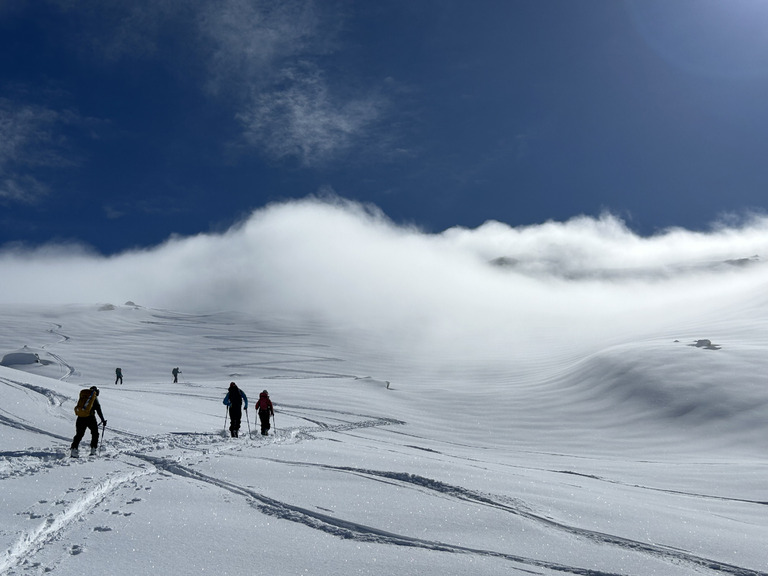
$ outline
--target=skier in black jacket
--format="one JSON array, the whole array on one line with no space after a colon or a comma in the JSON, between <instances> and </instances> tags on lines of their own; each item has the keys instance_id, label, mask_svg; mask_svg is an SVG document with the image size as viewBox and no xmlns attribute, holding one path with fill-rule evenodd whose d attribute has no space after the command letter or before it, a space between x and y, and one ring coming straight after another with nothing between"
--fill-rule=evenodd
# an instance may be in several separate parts
<instances>
[{"instance_id":1,"label":"skier in black jacket","mask_svg":"<svg viewBox=\"0 0 768 576\"><path fill-rule=\"evenodd\" d=\"M242 415L241 408L244 402L244 408L247 412L248 404L248 400L246 394L236 386L235 382L231 382L227 394L222 402L229 407L230 425L231 437L238 437Z\"/></svg>"},{"instance_id":2,"label":"skier in black jacket","mask_svg":"<svg viewBox=\"0 0 768 576\"><path fill-rule=\"evenodd\" d=\"M98 400L99 390L96 386L92 386L90 390L94 391L97 397L94 402L89 415L84 417L78 416L76 420L76 434L71 445L71 456L75 458L79 457L79 453L78 446L88 428L91 431L90 454L94 455L98 446L99 434L99 424L96 419L96 413L100 417L102 426L107 424L104 418L100 404Z\"/></svg>"}]
</instances>

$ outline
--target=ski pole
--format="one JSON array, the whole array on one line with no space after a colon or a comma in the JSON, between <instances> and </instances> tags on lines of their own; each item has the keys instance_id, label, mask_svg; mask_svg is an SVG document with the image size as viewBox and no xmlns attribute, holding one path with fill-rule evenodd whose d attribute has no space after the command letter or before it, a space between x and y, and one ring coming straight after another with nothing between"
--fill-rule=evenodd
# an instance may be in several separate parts
<instances>
[{"instance_id":1,"label":"ski pole","mask_svg":"<svg viewBox=\"0 0 768 576\"><path fill-rule=\"evenodd\" d=\"M246 417L248 426L249 434L249 438L251 438L251 430L250 425L248 412L246 407L245 409Z\"/></svg>"},{"instance_id":2,"label":"ski pole","mask_svg":"<svg viewBox=\"0 0 768 576\"><path fill-rule=\"evenodd\" d=\"M226 426L228 414L228 407L225 407L225 415L224 432L225 437L226 435Z\"/></svg>"},{"instance_id":3,"label":"ski pole","mask_svg":"<svg viewBox=\"0 0 768 576\"><path fill-rule=\"evenodd\" d=\"M272 413L273 424L275 431L275 436L277 435L277 431L278 431L276 424L276 420L274 410Z\"/></svg>"},{"instance_id":4,"label":"ski pole","mask_svg":"<svg viewBox=\"0 0 768 576\"><path fill-rule=\"evenodd\" d=\"M99 444L99 454L101 454L101 452L104 442L105 433L107 422L105 419L102 423L102 430L101 441Z\"/></svg>"}]
</instances>

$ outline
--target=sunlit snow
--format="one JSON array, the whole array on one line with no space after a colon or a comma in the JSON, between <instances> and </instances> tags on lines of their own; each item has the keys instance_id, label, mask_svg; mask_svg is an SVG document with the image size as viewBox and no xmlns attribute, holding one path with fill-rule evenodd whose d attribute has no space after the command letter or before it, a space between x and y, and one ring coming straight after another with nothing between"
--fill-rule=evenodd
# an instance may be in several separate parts
<instances>
[{"instance_id":1,"label":"sunlit snow","mask_svg":"<svg viewBox=\"0 0 768 576\"><path fill-rule=\"evenodd\" d=\"M373 209L310 200L266 208L226 233L171 239L162 246L103 259L77 247L9 248L0 253L0 355L0 431L0 574L381 574L415 575L487 574L768 575L768 501L766 445L768 434L768 271L761 257L768 252L768 222L761 220L705 233L672 230L641 239L611 216L516 229L497 223L434 235L394 225ZM98 456L68 457L78 390L96 384L108 423ZM275 428L263 438L251 410L237 439L225 435L224 394L233 380L253 399L267 388L276 408ZM115 367L122 367L124 385L114 385ZM177 365L183 371L175 385L170 371Z\"/></svg>"}]
</instances>

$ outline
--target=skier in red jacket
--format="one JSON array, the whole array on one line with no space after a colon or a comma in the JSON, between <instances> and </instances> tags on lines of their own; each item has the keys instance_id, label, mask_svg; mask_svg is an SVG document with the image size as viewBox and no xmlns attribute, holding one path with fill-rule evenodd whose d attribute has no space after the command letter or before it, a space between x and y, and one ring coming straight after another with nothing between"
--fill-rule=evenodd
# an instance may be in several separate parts
<instances>
[{"instance_id":1,"label":"skier in red jacket","mask_svg":"<svg viewBox=\"0 0 768 576\"><path fill-rule=\"evenodd\" d=\"M273 405L269 397L267 390L265 390L260 394L259 399L255 405L258 410L259 417L261 424L261 434L267 437L270 427L270 416L274 416L274 410Z\"/></svg>"}]
</instances>

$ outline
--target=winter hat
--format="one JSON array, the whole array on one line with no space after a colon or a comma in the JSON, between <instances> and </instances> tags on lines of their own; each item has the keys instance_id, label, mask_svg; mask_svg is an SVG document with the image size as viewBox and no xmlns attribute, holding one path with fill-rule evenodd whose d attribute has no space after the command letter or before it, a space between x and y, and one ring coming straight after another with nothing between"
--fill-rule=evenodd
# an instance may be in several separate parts
<instances>
[{"instance_id":1,"label":"winter hat","mask_svg":"<svg viewBox=\"0 0 768 576\"><path fill-rule=\"evenodd\" d=\"M95 392L98 397L99 394L99 389L95 386L93 386L89 389Z\"/></svg>"},{"instance_id":2,"label":"winter hat","mask_svg":"<svg viewBox=\"0 0 768 576\"><path fill-rule=\"evenodd\" d=\"M237 387L235 383L233 382L231 382L229 386L230 390L231 388L235 388Z\"/></svg>"},{"instance_id":3,"label":"winter hat","mask_svg":"<svg viewBox=\"0 0 768 576\"><path fill-rule=\"evenodd\" d=\"M262 394L268 396L268 394L267 390L263 390Z\"/></svg>"}]
</instances>

